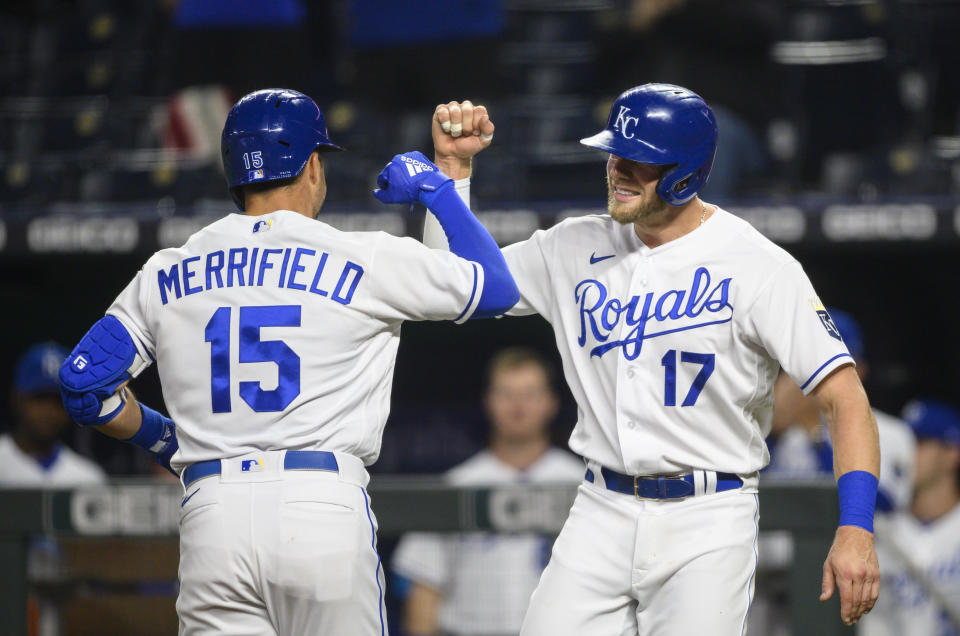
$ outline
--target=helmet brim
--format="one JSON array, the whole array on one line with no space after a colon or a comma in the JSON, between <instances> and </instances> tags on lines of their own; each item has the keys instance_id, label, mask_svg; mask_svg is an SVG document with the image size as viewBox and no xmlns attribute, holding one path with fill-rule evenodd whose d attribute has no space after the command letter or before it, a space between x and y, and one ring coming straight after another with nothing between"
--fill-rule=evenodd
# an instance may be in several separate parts
<instances>
[{"instance_id":1,"label":"helmet brim","mask_svg":"<svg viewBox=\"0 0 960 636\"><path fill-rule=\"evenodd\" d=\"M580 140L581 144L604 151L622 158L650 165L670 165L678 162L670 154L640 139L625 140L616 136L610 130L604 130L594 135Z\"/></svg>"}]
</instances>

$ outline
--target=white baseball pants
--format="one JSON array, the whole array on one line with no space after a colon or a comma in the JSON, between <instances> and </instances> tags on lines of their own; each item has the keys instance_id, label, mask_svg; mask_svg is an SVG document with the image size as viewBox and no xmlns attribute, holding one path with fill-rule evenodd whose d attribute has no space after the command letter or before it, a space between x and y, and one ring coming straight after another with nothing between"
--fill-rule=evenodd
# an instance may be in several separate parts
<instances>
[{"instance_id":1,"label":"white baseball pants","mask_svg":"<svg viewBox=\"0 0 960 636\"><path fill-rule=\"evenodd\" d=\"M376 523L365 488L369 476L358 458L336 453L340 471L282 470L284 451L271 451L221 461L221 474L199 479L188 486L180 520L180 592L176 604L182 636L216 635L247 636L387 636L382 593L385 578L376 549ZM260 461L257 471L242 472L243 459Z\"/></svg>"},{"instance_id":2,"label":"white baseball pants","mask_svg":"<svg viewBox=\"0 0 960 636\"><path fill-rule=\"evenodd\" d=\"M580 487L572 510L553 548L551 559L530 601L520 636L690 636L694 635L739 636L746 632L747 613L752 599L757 556L758 508L755 477L741 489L671 501L640 500L585 481Z\"/></svg>"}]
</instances>

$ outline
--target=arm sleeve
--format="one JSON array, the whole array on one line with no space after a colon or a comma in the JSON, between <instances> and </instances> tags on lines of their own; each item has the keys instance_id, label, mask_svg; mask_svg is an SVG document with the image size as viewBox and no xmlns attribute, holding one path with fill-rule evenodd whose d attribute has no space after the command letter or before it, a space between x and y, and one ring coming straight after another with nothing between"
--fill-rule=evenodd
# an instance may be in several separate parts
<instances>
[{"instance_id":1,"label":"arm sleeve","mask_svg":"<svg viewBox=\"0 0 960 636\"><path fill-rule=\"evenodd\" d=\"M773 276L753 303L749 316L761 344L800 387L804 394L808 394L836 368L854 362L832 320L817 296L807 276L798 262L792 261L783 265Z\"/></svg>"},{"instance_id":2,"label":"arm sleeve","mask_svg":"<svg viewBox=\"0 0 960 636\"><path fill-rule=\"evenodd\" d=\"M147 282L144 276L145 267L134 278L107 309L106 314L116 317L124 326L132 338L141 356L149 362L155 361L156 345L154 337L149 326L150 322L148 315L148 295Z\"/></svg>"},{"instance_id":3,"label":"arm sleeve","mask_svg":"<svg viewBox=\"0 0 960 636\"><path fill-rule=\"evenodd\" d=\"M430 533L411 533L404 536L399 543L394 553L392 564L394 571L408 579L441 590L448 584L449 566L447 562L445 544L442 536Z\"/></svg>"},{"instance_id":4,"label":"arm sleeve","mask_svg":"<svg viewBox=\"0 0 960 636\"><path fill-rule=\"evenodd\" d=\"M543 252L544 240L547 234L544 230L538 230L528 239L503 248L504 257L520 292L520 300L506 315L520 316L538 313L549 319L550 300L553 296L551 281Z\"/></svg>"},{"instance_id":5,"label":"arm sleeve","mask_svg":"<svg viewBox=\"0 0 960 636\"><path fill-rule=\"evenodd\" d=\"M477 307L484 281L484 271L480 265L444 251L430 249L412 238L398 238L383 233L374 251L371 268L371 298L374 315L390 320L451 320L460 323L469 319Z\"/></svg>"},{"instance_id":6,"label":"arm sleeve","mask_svg":"<svg viewBox=\"0 0 960 636\"><path fill-rule=\"evenodd\" d=\"M455 189L452 182L448 181L433 192L421 192L420 199L434 213L443 229L452 252L477 263L483 269L485 278L480 289L480 297L473 315L479 318L498 316L507 312L518 301L519 293L499 247L486 229L476 218Z\"/></svg>"}]
</instances>

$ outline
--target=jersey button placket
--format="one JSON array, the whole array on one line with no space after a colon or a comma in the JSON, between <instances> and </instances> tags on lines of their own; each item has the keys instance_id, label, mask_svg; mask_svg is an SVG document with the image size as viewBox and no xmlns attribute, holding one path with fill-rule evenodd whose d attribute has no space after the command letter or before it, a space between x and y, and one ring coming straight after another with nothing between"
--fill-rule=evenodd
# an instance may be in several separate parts
<instances>
[{"instance_id":1,"label":"jersey button placket","mask_svg":"<svg viewBox=\"0 0 960 636\"><path fill-rule=\"evenodd\" d=\"M635 402L637 394L635 380L639 374L636 365L636 360L626 360L623 348L618 348L610 352L617 355L618 372L617 399L617 415L619 428L633 438L640 426L636 415L639 411ZM635 295L639 297L639 309L642 309L644 297L648 291L647 285L649 276L649 257L641 257L636 260L637 264L632 274L629 287L623 300L626 305L627 300ZM626 312L618 323L617 338L621 341L625 341L636 326L628 324ZM629 442L621 445L624 462L629 466L635 458L629 452L638 445Z\"/></svg>"}]
</instances>

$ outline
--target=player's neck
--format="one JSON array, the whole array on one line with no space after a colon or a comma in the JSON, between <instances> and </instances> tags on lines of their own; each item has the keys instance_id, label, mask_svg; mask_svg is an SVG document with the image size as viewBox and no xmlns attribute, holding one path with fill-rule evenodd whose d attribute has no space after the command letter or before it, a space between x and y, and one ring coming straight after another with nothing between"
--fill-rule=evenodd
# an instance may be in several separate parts
<instances>
[{"instance_id":1,"label":"player's neck","mask_svg":"<svg viewBox=\"0 0 960 636\"><path fill-rule=\"evenodd\" d=\"M312 202L308 196L304 196L297 192L280 191L275 194L267 194L249 197L244 213L249 216L258 216L271 213L280 210L289 210L312 219L316 217L312 208Z\"/></svg>"},{"instance_id":2,"label":"player's neck","mask_svg":"<svg viewBox=\"0 0 960 636\"><path fill-rule=\"evenodd\" d=\"M549 447L549 439L545 434L522 439L512 439L495 436L491 441L490 450L500 461L518 470L525 470L537 461Z\"/></svg>"},{"instance_id":3,"label":"player's neck","mask_svg":"<svg viewBox=\"0 0 960 636\"><path fill-rule=\"evenodd\" d=\"M931 522L936 520L948 513L960 502L960 492L956 483L956 475L949 475L935 483L918 490L915 494L911 509L914 516L922 522Z\"/></svg>"},{"instance_id":4,"label":"player's neck","mask_svg":"<svg viewBox=\"0 0 960 636\"><path fill-rule=\"evenodd\" d=\"M658 247L692 232L713 215L716 210L716 206L703 203L697 196L689 202L681 207L668 207L660 213L654 214L634 222L635 233L638 237L647 247L652 249Z\"/></svg>"}]
</instances>

